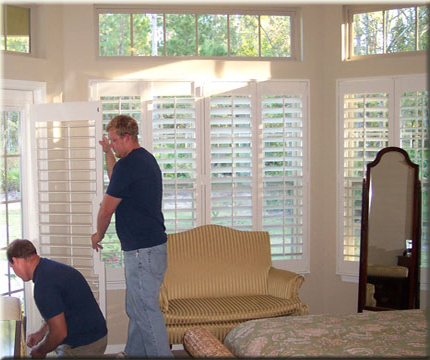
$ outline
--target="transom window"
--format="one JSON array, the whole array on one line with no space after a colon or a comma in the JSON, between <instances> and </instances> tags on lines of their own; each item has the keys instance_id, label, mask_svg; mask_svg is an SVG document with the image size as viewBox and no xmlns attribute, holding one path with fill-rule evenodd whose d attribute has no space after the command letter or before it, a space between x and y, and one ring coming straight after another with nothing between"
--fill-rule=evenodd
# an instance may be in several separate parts
<instances>
[{"instance_id":1,"label":"transom window","mask_svg":"<svg viewBox=\"0 0 430 360\"><path fill-rule=\"evenodd\" d=\"M218 57L271 58L296 59L298 53L296 49L299 41L299 33L297 25L297 10L285 11L275 14L268 13L220 12L201 13L197 12L185 12L179 13L131 8L129 9L96 7L98 26L98 55L103 57L116 56L143 56L162 57L171 56Z\"/></svg>"},{"instance_id":2,"label":"transom window","mask_svg":"<svg viewBox=\"0 0 430 360\"><path fill-rule=\"evenodd\" d=\"M23 53L30 53L30 8L22 6L10 5L2 5L2 13L0 30L1 36L1 50Z\"/></svg>"},{"instance_id":3,"label":"transom window","mask_svg":"<svg viewBox=\"0 0 430 360\"><path fill-rule=\"evenodd\" d=\"M346 11L347 22L346 31L347 36L346 47L346 58L353 58L359 56L388 54L428 50L429 8L425 6L392 7L370 6L361 7L355 6L347 6Z\"/></svg>"}]
</instances>

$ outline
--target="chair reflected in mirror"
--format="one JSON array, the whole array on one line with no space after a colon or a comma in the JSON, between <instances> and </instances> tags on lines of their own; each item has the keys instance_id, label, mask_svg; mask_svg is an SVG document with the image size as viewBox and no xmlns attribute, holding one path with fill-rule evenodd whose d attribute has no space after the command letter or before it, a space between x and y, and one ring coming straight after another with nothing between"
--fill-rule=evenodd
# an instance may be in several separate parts
<instances>
[{"instance_id":1,"label":"chair reflected in mirror","mask_svg":"<svg viewBox=\"0 0 430 360\"><path fill-rule=\"evenodd\" d=\"M367 164L366 176L363 183L362 219L361 236L358 311L371 310L411 309L419 307L419 279L421 220L421 186L418 178L419 166L412 163L406 151L397 147L388 147L380 151L373 162Z\"/></svg>"}]
</instances>

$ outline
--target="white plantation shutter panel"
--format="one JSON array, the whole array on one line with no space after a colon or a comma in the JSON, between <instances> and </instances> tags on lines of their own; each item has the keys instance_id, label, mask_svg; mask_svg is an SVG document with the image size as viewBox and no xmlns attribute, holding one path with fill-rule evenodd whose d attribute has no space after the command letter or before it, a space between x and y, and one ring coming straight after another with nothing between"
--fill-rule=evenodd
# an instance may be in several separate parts
<instances>
[{"instance_id":1,"label":"white plantation shutter panel","mask_svg":"<svg viewBox=\"0 0 430 360\"><path fill-rule=\"evenodd\" d=\"M389 131L388 110L389 94L385 92L358 94L344 94L344 101L344 211L343 215L344 227L344 261L358 261L360 254L361 213L362 191L362 186L367 164L375 159L377 152L389 144Z\"/></svg>"},{"instance_id":2,"label":"white plantation shutter panel","mask_svg":"<svg viewBox=\"0 0 430 360\"><path fill-rule=\"evenodd\" d=\"M103 194L102 167L95 164L101 164L101 150L97 140L101 133L101 103L75 103L36 105L31 108L31 119L34 124L36 137L35 142L36 154L35 170L37 187L39 255L70 265L80 271L87 280L99 303L103 312L105 312L105 289L104 268L97 253L91 247L91 236L94 231L99 204Z\"/></svg>"},{"instance_id":3,"label":"white plantation shutter panel","mask_svg":"<svg viewBox=\"0 0 430 360\"><path fill-rule=\"evenodd\" d=\"M402 78L397 81L396 91L396 95L399 99L399 105L400 127L399 132L400 142L400 146L407 151L412 162L419 165L419 178L421 182L422 197L421 206L421 242L422 246L421 259L421 263L423 267L421 276L421 282L425 282L427 278L427 271L424 267L428 267L429 257L428 247L429 241L428 235L429 227L429 170L428 163L430 154L429 153L429 94L427 88L426 77L412 77L410 78Z\"/></svg>"},{"instance_id":4,"label":"white plantation shutter panel","mask_svg":"<svg viewBox=\"0 0 430 360\"><path fill-rule=\"evenodd\" d=\"M307 126L308 86L306 82L292 84L287 82L275 82L270 84L264 83L259 87L259 93L261 121L261 153L262 204L261 218L263 230L270 232L273 260L296 260L306 264L307 246L305 242L308 230L307 211L308 188L307 177L308 168L307 161Z\"/></svg>"},{"instance_id":5,"label":"white plantation shutter panel","mask_svg":"<svg viewBox=\"0 0 430 360\"><path fill-rule=\"evenodd\" d=\"M246 83L213 84L209 103L210 163L210 210L210 223L232 227L241 230L253 230L252 218L253 190L252 182L253 168L253 152L252 135L253 111L251 85Z\"/></svg>"},{"instance_id":6,"label":"white plantation shutter panel","mask_svg":"<svg viewBox=\"0 0 430 360\"><path fill-rule=\"evenodd\" d=\"M339 166L342 171L338 173L339 195L340 202L338 215L339 223L338 231L341 244L338 250L339 272L349 275L358 274L358 264L360 253L362 187L367 163L374 160L378 151L387 146L393 138L392 131L389 127L390 122L389 117L393 112L393 102L389 99L393 97L391 81L381 80L377 82L363 80L363 81L341 83L339 90L339 109L341 122L340 127L341 140Z\"/></svg>"},{"instance_id":7,"label":"white plantation shutter panel","mask_svg":"<svg viewBox=\"0 0 430 360\"><path fill-rule=\"evenodd\" d=\"M199 112L195 93L194 82L151 82L145 87L144 96L146 103L144 108L147 112L144 116L146 127L143 133L147 135L146 140L161 169L163 177L163 211L167 233L185 231L198 225L198 206L197 197L199 193L197 186L198 156L197 146L199 128L196 119Z\"/></svg>"}]
</instances>

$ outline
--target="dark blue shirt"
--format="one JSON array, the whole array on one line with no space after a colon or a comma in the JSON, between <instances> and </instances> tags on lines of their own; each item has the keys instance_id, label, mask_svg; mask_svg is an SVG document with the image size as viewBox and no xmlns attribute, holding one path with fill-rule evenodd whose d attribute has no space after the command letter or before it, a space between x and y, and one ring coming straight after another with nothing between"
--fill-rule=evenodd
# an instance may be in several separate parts
<instances>
[{"instance_id":1,"label":"dark blue shirt","mask_svg":"<svg viewBox=\"0 0 430 360\"><path fill-rule=\"evenodd\" d=\"M106 321L87 282L81 273L70 266L45 258L41 258L39 263L35 269L33 276L34 288L34 298L37 306L42 316L46 321L59 314L64 313L67 326L67 337L62 342L73 347L86 345L95 342L107 334Z\"/></svg>"},{"instance_id":2,"label":"dark blue shirt","mask_svg":"<svg viewBox=\"0 0 430 360\"><path fill-rule=\"evenodd\" d=\"M116 231L121 243L122 250L127 251L156 246L164 243L167 241L162 210L162 174L157 162L153 155L143 148L135 149L126 156L118 161L114 166L107 192L111 196L122 199L115 212Z\"/></svg>"}]
</instances>

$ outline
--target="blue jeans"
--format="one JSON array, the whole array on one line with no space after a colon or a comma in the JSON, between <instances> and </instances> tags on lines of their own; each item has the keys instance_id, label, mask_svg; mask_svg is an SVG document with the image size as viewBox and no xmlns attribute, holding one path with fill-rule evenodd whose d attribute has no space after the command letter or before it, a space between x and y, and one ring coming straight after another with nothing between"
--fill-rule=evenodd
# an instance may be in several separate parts
<instances>
[{"instance_id":1,"label":"blue jeans","mask_svg":"<svg viewBox=\"0 0 430 360\"><path fill-rule=\"evenodd\" d=\"M125 349L125 353L131 357L173 357L167 335L166 325L160 309L158 300L160 288L167 268L167 244L165 243L157 246L124 252L126 284L126 311L129 318L128 340Z\"/></svg>"}]
</instances>

